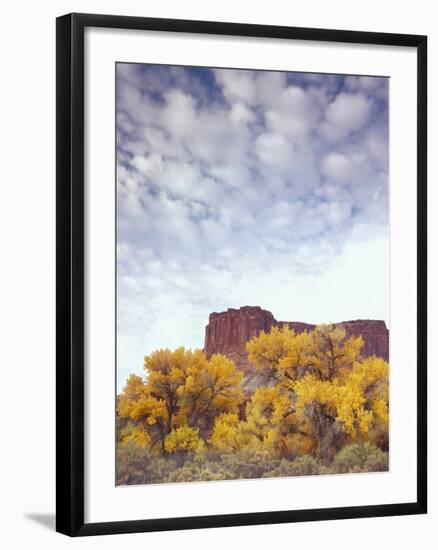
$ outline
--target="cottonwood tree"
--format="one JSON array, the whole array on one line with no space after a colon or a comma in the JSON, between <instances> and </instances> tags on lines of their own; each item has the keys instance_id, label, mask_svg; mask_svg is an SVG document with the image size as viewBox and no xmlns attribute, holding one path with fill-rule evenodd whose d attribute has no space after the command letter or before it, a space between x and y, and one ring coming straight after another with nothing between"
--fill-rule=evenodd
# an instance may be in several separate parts
<instances>
[{"instance_id":1,"label":"cottonwood tree","mask_svg":"<svg viewBox=\"0 0 438 550\"><path fill-rule=\"evenodd\" d=\"M217 353L208 360L201 350L159 350L144 358L145 377L131 375L118 401L119 444L136 445L158 455L173 456L181 461L192 455L220 454L231 459L231 455L259 456L291 460L304 455L312 455L320 463L329 464L337 452L346 445L371 443L386 452L388 448L388 363L379 357L361 358L362 337L347 336L343 328L331 325L322 325L309 332L296 333L288 327L275 327L268 333L263 332L247 343L248 357L264 381L252 394L245 396L242 390L243 374L230 359Z\"/></svg>"},{"instance_id":2,"label":"cottonwood tree","mask_svg":"<svg viewBox=\"0 0 438 550\"><path fill-rule=\"evenodd\" d=\"M301 419L297 416L289 395L280 384L275 386L258 388L252 395L245 408L245 419L240 421L236 414L222 414L216 420L210 442L214 448L224 453L245 452L249 450L253 452L263 451L273 457L284 457L293 458L302 453L308 453L312 451L315 444L305 418Z\"/></svg>"},{"instance_id":3,"label":"cottonwood tree","mask_svg":"<svg viewBox=\"0 0 438 550\"><path fill-rule=\"evenodd\" d=\"M344 328L328 325L320 325L314 331L297 334L287 327L280 329L276 327L269 333L262 333L247 344L248 357L255 367L265 372L267 381L275 381L281 392L289 398L289 404L285 411L276 441L276 449L281 448L285 452L292 452L294 442L301 444L325 462L330 461L338 449L351 440L371 438L383 445L385 438L388 406L387 385L387 363L381 358L371 358L359 363L363 340L360 336L347 338ZM283 428L286 418L291 429Z\"/></svg>"},{"instance_id":4,"label":"cottonwood tree","mask_svg":"<svg viewBox=\"0 0 438 550\"><path fill-rule=\"evenodd\" d=\"M219 354L213 355L209 361L201 350L193 351L179 348L173 352L167 349L157 351L145 357L144 364L146 374L144 379L135 375L131 375L118 401L118 417L130 420L131 426L123 438L124 442L132 441L144 447L149 446L162 453L172 452L172 442L179 441L186 432L177 430L190 425L201 438L209 436L216 417L223 412L236 412L243 398L243 393L240 385L243 375L231 360ZM182 448L179 443L175 447Z\"/></svg>"},{"instance_id":5,"label":"cottonwood tree","mask_svg":"<svg viewBox=\"0 0 438 550\"><path fill-rule=\"evenodd\" d=\"M186 372L185 383L180 385L177 391L180 405L179 421L198 428L203 436L207 437L211 431L215 418L222 413L236 413L243 398L243 392L241 386L243 374L229 358L219 354L215 354L208 361L204 358L191 363Z\"/></svg>"}]
</instances>

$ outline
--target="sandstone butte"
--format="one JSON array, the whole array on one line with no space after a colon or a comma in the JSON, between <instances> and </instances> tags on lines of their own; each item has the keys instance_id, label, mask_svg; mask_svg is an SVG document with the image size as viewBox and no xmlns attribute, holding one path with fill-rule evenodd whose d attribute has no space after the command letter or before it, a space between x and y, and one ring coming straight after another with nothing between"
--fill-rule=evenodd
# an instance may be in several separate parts
<instances>
[{"instance_id":1,"label":"sandstone butte","mask_svg":"<svg viewBox=\"0 0 438 550\"><path fill-rule=\"evenodd\" d=\"M215 353L221 353L232 359L245 374L248 384L254 375L253 368L248 360L245 348L246 342L263 331L268 332L275 326L282 327L287 325L296 332L309 331L314 329L315 325L301 322L287 321L277 321L271 312L263 309L258 306L245 306L238 309L229 309L224 312L210 314L208 324L205 330L205 338L204 351L209 358ZM364 340L364 346L362 350L362 357L373 355L381 357L388 361L389 355L389 332L384 321L380 320L353 320L333 324L340 325L345 329L347 337L352 335L357 336L361 335ZM253 380L252 385L257 381Z\"/></svg>"}]
</instances>

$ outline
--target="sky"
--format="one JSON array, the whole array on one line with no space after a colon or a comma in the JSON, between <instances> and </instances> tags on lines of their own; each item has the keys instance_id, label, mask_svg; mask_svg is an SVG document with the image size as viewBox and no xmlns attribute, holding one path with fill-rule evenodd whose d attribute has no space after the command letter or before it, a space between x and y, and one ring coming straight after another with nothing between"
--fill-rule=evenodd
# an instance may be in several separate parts
<instances>
[{"instance_id":1,"label":"sky","mask_svg":"<svg viewBox=\"0 0 438 550\"><path fill-rule=\"evenodd\" d=\"M130 373L142 374L143 356L163 347L202 348L209 313L256 304L272 312L278 320L318 323L362 319L384 319L389 327L388 108L389 82L387 78L227 69L214 69L119 63L116 67L117 103L117 363L119 390Z\"/></svg>"}]
</instances>

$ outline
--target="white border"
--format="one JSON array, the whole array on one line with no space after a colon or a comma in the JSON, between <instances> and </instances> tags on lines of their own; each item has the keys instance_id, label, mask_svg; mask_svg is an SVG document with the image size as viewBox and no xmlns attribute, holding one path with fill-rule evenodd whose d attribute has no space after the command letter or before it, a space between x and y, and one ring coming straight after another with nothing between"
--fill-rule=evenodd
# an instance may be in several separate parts
<instances>
[{"instance_id":1,"label":"white border","mask_svg":"<svg viewBox=\"0 0 438 550\"><path fill-rule=\"evenodd\" d=\"M85 477L86 483L85 522L101 522L169 517L411 502L416 500L416 162L416 52L409 48L318 43L314 42L192 35L107 29L85 29L86 183L86 274ZM115 218L114 170L115 162L114 107L115 61L143 62L224 67L237 67L350 74L373 74L390 76L391 272L391 325L390 344L391 366L391 465L389 473L280 479L157 485L117 488L114 484L114 475L115 251L114 240Z\"/></svg>"}]
</instances>

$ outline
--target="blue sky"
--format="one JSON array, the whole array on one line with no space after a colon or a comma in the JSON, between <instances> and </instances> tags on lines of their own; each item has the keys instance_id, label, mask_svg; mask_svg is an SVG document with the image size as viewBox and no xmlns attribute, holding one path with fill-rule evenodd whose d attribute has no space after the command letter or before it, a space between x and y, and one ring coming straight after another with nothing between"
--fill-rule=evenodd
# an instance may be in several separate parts
<instances>
[{"instance_id":1,"label":"blue sky","mask_svg":"<svg viewBox=\"0 0 438 550\"><path fill-rule=\"evenodd\" d=\"M143 356L160 347L201 347L209 312L247 305L259 305L271 311L277 319L313 322L327 322L361 318L389 319L388 132L388 78L126 64L117 64L117 199L118 381L119 389L130 372L141 372Z\"/></svg>"}]
</instances>

